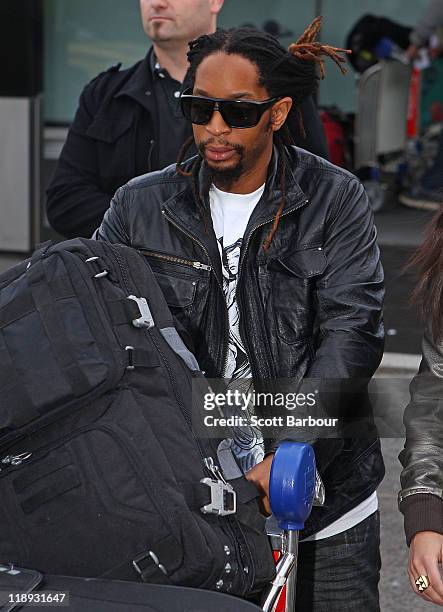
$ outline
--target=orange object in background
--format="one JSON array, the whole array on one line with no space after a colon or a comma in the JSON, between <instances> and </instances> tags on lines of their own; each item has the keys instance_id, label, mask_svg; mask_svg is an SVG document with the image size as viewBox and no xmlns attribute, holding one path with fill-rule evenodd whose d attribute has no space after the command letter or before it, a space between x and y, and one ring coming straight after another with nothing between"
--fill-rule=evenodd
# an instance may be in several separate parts
<instances>
[{"instance_id":1,"label":"orange object in background","mask_svg":"<svg viewBox=\"0 0 443 612\"><path fill-rule=\"evenodd\" d=\"M421 81L421 71L414 67L412 70L410 83L408 108L407 125L407 135L408 139L417 138L419 134L420 124L420 103Z\"/></svg>"}]
</instances>

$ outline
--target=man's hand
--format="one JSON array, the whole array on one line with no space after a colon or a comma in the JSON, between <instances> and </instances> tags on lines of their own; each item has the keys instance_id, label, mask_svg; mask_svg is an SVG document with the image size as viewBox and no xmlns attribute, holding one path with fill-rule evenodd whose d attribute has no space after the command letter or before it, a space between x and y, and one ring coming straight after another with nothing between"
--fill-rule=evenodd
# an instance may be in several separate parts
<instances>
[{"instance_id":1,"label":"man's hand","mask_svg":"<svg viewBox=\"0 0 443 612\"><path fill-rule=\"evenodd\" d=\"M429 48L429 55L432 60L438 59L443 53L443 45L441 44L440 44L436 46Z\"/></svg>"},{"instance_id":2,"label":"man's hand","mask_svg":"<svg viewBox=\"0 0 443 612\"><path fill-rule=\"evenodd\" d=\"M260 494L262 510L263 514L268 516L272 514L269 498L269 484L271 467L274 456L272 452L271 454L267 455L263 461L259 463L246 473L245 477L256 486Z\"/></svg>"},{"instance_id":3,"label":"man's hand","mask_svg":"<svg viewBox=\"0 0 443 612\"><path fill-rule=\"evenodd\" d=\"M441 571L443 554L443 535L429 531L424 531L416 534L411 541L408 568L408 572L412 587L415 593L427 601L443 606L443 582L440 571ZM414 581L421 575L426 575L429 580L429 587L420 593Z\"/></svg>"},{"instance_id":4,"label":"man's hand","mask_svg":"<svg viewBox=\"0 0 443 612\"><path fill-rule=\"evenodd\" d=\"M405 53L409 60L411 61L417 58L419 50L419 49L416 45L412 44L406 49Z\"/></svg>"}]
</instances>

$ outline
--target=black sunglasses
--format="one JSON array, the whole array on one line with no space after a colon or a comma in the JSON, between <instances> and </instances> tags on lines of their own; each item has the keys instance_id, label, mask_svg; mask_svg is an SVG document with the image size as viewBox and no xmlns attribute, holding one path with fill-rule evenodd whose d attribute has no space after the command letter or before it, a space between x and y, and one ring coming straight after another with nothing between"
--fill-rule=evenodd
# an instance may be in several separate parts
<instances>
[{"instance_id":1,"label":"black sunglasses","mask_svg":"<svg viewBox=\"0 0 443 612\"><path fill-rule=\"evenodd\" d=\"M273 98L262 101L236 100L213 98L192 95L192 89L187 89L181 94L180 101L182 112L185 118L195 124L201 125L205 125L209 123L215 110L219 111L225 123L232 128L250 128L256 126L259 122L264 112L281 98Z\"/></svg>"}]
</instances>

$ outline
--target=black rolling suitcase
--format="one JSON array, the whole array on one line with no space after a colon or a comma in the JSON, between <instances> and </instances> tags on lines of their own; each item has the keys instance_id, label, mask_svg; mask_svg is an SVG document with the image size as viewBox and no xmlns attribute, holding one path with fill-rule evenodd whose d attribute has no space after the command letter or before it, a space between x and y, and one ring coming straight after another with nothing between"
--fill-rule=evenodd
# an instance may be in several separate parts
<instances>
[{"instance_id":1,"label":"black rolling suitcase","mask_svg":"<svg viewBox=\"0 0 443 612\"><path fill-rule=\"evenodd\" d=\"M146 259L134 249L92 240L78 239L39 249L31 259L0 276L0 534L0 562L35 568L45 573L127 580L219 590L243 596L260 591L274 575L274 563L257 503L258 494L254 486L241 477L226 485L218 469L215 441L194 438L191 421L192 380L204 380L194 359L176 333L172 317Z\"/></svg>"},{"instance_id":2,"label":"black rolling suitcase","mask_svg":"<svg viewBox=\"0 0 443 612\"><path fill-rule=\"evenodd\" d=\"M219 612L257 612L261 609L253 604L226 594L214 592L174 586L139 584L131 582L44 575L34 570L14 568L11 575L9 567L0 565L0 612L11 612L15 610L35 610L52 611L56 609L67 610L73 612L205 612L212 610Z\"/></svg>"}]
</instances>

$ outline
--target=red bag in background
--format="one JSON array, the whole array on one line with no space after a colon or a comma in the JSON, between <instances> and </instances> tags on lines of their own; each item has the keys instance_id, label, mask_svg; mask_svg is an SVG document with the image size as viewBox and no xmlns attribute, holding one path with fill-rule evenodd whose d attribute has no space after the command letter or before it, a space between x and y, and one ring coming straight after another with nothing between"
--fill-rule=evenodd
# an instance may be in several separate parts
<instances>
[{"instance_id":1,"label":"red bag in background","mask_svg":"<svg viewBox=\"0 0 443 612\"><path fill-rule=\"evenodd\" d=\"M352 169L352 128L349 117L336 108L332 107L333 108L320 110L320 117L322 121L327 141L329 156L329 160L336 165L348 169Z\"/></svg>"},{"instance_id":2,"label":"red bag in background","mask_svg":"<svg viewBox=\"0 0 443 612\"><path fill-rule=\"evenodd\" d=\"M409 94L407 125L407 135L408 139L417 138L419 135L420 125L420 96L421 72L417 68L413 68L411 75Z\"/></svg>"}]
</instances>

